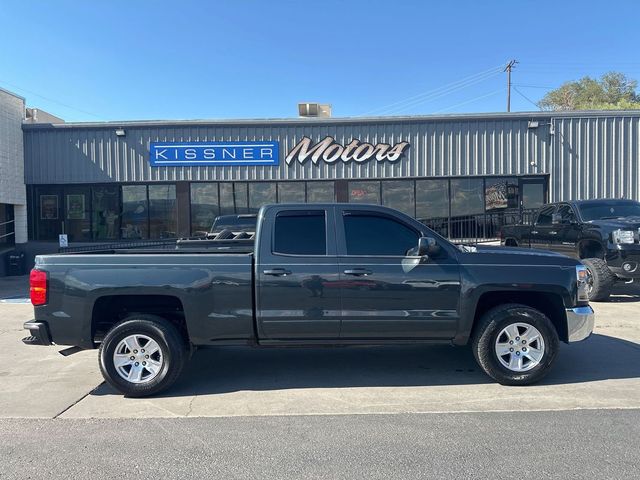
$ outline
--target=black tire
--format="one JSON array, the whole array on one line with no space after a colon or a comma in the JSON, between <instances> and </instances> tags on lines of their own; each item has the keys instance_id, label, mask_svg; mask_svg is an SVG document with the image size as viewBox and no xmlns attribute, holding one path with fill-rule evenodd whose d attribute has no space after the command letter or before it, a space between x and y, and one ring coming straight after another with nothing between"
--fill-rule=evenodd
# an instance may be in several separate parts
<instances>
[{"instance_id":1,"label":"black tire","mask_svg":"<svg viewBox=\"0 0 640 480\"><path fill-rule=\"evenodd\" d=\"M509 385L516 386L533 384L542 379L549 371L557 356L559 341L557 331L547 316L541 312L529 306L518 304L504 304L493 308L482 316L473 334L471 343L473 352L477 362L484 372L502 385ZM540 333L544 342L544 352L538 364L529 370L520 372L513 371L502 364L497 356L495 345L499 334L508 326L514 323L525 323L536 328Z\"/></svg>"},{"instance_id":2,"label":"black tire","mask_svg":"<svg viewBox=\"0 0 640 480\"><path fill-rule=\"evenodd\" d=\"M588 291L589 301L604 301L608 300L617 277L613 274L604 260L599 258L587 258L580 261L588 268L590 275L590 287Z\"/></svg>"},{"instance_id":3,"label":"black tire","mask_svg":"<svg viewBox=\"0 0 640 480\"><path fill-rule=\"evenodd\" d=\"M157 394L169 388L177 379L181 373L188 356L184 338L173 324L161 317L154 315L138 314L129 317L117 324L108 332L100 346L99 355L99 363L101 372L107 383L120 392L129 397L141 397ZM120 342L127 337L135 334L144 335L158 343L163 359L162 366L155 377L142 383L134 383L125 379L118 373L113 360L114 353Z\"/></svg>"}]
</instances>

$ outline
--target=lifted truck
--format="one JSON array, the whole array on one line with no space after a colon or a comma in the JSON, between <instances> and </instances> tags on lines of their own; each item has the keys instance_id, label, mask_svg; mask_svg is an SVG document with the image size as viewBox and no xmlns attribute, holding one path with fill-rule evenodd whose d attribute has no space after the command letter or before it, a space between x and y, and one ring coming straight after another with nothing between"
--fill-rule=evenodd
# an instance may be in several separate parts
<instances>
[{"instance_id":1,"label":"lifted truck","mask_svg":"<svg viewBox=\"0 0 640 480\"><path fill-rule=\"evenodd\" d=\"M504 385L527 385L542 379L556 359L559 341L572 342L586 339L594 328L594 315L587 298L586 269L577 261L557 254L491 247L455 246L411 217L382 206L345 204L283 205L264 206L259 212L255 240L180 240L173 251L123 249L87 254L38 255L31 277L31 296L36 318L24 325L31 334L24 343L69 345L84 349L99 348L99 364L105 380L128 396L145 396L164 391L178 378L193 348L222 345L287 346L441 343L470 346L482 370Z\"/></svg>"},{"instance_id":2,"label":"lifted truck","mask_svg":"<svg viewBox=\"0 0 640 480\"><path fill-rule=\"evenodd\" d=\"M608 200L589 200L554 203L542 206L535 216L532 225L504 226L501 232L501 245L527 247L554 251L581 260L588 270L588 290L590 301L607 300L616 281L630 282L640 278L640 202L617 199Z\"/></svg>"}]
</instances>

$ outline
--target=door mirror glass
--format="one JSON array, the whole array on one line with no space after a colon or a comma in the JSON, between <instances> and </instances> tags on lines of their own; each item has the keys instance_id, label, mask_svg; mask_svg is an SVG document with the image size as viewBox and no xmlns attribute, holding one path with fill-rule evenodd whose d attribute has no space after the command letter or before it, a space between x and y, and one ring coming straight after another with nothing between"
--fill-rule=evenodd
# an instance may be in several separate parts
<instances>
[{"instance_id":1,"label":"door mirror glass","mask_svg":"<svg viewBox=\"0 0 640 480\"><path fill-rule=\"evenodd\" d=\"M562 223L562 217L560 214L556 213L552 215L552 224L558 224Z\"/></svg>"},{"instance_id":2,"label":"door mirror glass","mask_svg":"<svg viewBox=\"0 0 640 480\"><path fill-rule=\"evenodd\" d=\"M417 252L417 256L423 256L434 257L438 255L441 251L441 247L437 243L435 239L431 237L420 237L418 241Z\"/></svg>"}]
</instances>

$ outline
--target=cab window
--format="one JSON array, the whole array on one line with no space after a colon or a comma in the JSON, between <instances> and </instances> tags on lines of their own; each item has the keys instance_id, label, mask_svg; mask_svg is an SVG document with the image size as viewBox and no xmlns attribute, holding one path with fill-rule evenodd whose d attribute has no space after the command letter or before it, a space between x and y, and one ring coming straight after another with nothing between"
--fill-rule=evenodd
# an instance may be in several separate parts
<instances>
[{"instance_id":1,"label":"cab window","mask_svg":"<svg viewBox=\"0 0 640 480\"><path fill-rule=\"evenodd\" d=\"M418 232L404 224L389 217L379 215L354 212L347 212L343 215L347 255L386 256L405 256L408 250L416 247L419 236Z\"/></svg>"},{"instance_id":2,"label":"cab window","mask_svg":"<svg viewBox=\"0 0 640 480\"><path fill-rule=\"evenodd\" d=\"M539 214L535 225L552 225L552 218L554 210L555 210L555 206L549 206L542 209Z\"/></svg>"},{"instance_id":3,"label":"cab window","mask_svg":"<svg viewBox=\"0 0 640 480\"><path fill-rule=\"evenodd\" d=\"M278 213L275 220L274 233L273 253L277 253L291 255L327 255L326 240L326 229L325 212L321 210L304 211L292 210Z\"/></svg>"}]
</instances>

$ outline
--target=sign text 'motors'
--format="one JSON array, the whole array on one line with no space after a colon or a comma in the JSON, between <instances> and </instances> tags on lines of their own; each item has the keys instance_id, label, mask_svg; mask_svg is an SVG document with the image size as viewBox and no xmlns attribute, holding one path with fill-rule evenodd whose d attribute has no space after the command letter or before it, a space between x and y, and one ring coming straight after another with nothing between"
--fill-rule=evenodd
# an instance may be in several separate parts
<instances>
[{"instance_id":1,"label":"sign text 'motors'","mask_svg":"<svg viewBox=\"0 0 640 480\"><path fill-rule=\"evenodd\" d=\"M312 140L308 137L303 137L288 153L285 159L286 163L290 164L297 159L299 163L304 163L309 157L315 165L321 160L327 163L333 163L338 161L347 162L354 161L359 163L367 161L375 157L376 161L387 161L394 162L399 159L410 146L409 142L401 142L393 145L385 143L372 144L353 139L346 146L339 143L331 136L327 136L323 140L312 146Z\"/></svg>"}]
</instances>

